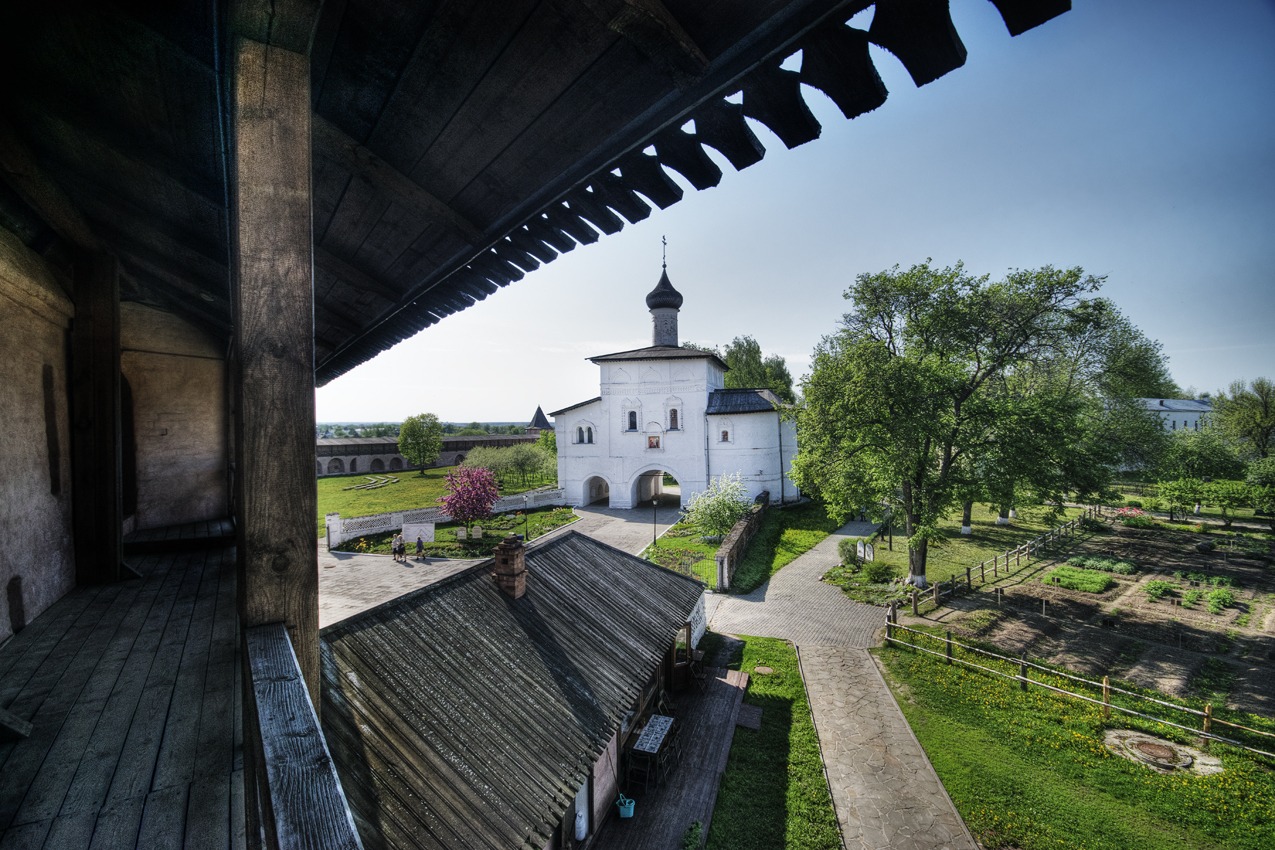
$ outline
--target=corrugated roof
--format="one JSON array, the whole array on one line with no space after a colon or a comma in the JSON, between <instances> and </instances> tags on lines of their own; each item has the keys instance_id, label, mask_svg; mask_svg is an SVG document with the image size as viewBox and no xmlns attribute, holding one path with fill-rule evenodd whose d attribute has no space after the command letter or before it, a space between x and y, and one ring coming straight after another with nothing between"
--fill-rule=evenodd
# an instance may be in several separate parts
<instances>
[{"instance_id":1,"label":"corrugated roof","mask_svg":"<svg viewBox=\"0 0 1275 850\"><path fill-rule=\"evenodd\" d=\"M1212 405L1210 400L1204 399L1176 399L1140 398L1136 400L1141 402L1147 410L1158 412L1181 412L1208 413L1212 412Z\"/></svg>"},{"instance_id":2,"label":"corrugated roof","mask_svg":"<svg viewBox=\"0 0 1275 850\"><path fill-rule=\"evenodd\" d=\"M785 405L770 389L762 389L719 389L710 393L706 413L710 415L719 414L737 414L774 411Z\"/></svg>"},{"instance_id":3,"label":"corrugated roof","mask_svg":"<svg viewBox=\"0 0 1275 850\"><path fill-rule=\"evenodd\" d=\"M324 629L322 633L323 727L366 848L541 848L644 685L670 647L676 629L687 620L704 588L697 582L573 532L527 548L528 592L517 601L501 592L491 580L491 561Z\"/></svg>"},{"instance_id":4,"label":"corrugated roof","mask_svg":"<svg viewBox=\"0 0 1275 850\"><path fill-rule=\"evenodd\" d=\"M710 352L677 346L667 346L659 345L639 349L600 355L588 359L593 363L610 362L656 360L677 360L706 359L711 360L726 372L729 368L721 358Z\"/></svg>"}]
</instances>

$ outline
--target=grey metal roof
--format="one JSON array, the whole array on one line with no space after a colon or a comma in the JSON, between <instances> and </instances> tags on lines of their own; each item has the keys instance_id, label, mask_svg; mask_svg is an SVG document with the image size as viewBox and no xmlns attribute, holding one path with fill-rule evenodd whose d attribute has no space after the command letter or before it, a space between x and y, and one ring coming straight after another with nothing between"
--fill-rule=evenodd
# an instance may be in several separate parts
<instances>
[{"instance_id":1,"label":"grey metal roof","mask_svg":"<svg viewBox=\"0 0 1275 850\"><path fill-rule=\"evenodd\" d=\"M563 408L552 412L548 415L556 417L564 413L601 401L601 395Z\"/></svg>"},{"instance_id":2,"label":"grey metal roof","mask_svg":"<svg viewBox=\"0 0 1275 850\"><path fill-rule=\"evenodd\" d=\"M786 406L770 389L761 389L719 389L710 393L706 413L710 415L723 414L737 414L774 411Z\"/></svg>"},{"instance_id":3,"label":"grey metal roof","mask_svg":"<svg viewBox=\"0 0 1275 850\"><path fill-rule=\"evenodd\" d=\"M1172 399L1150 398L1140 398L1136 400L1141 402L1146 409L1155 412L1175 412L1208 413L1212 412L1212 404L1210 400L1204 399Z\"/></svg>"},{"instance_id":4,"label":"grey metal roof","mask_svg":"<svg viewBox=\"0 0 1275 850\"><path fill-rule=\"evenodd\" d=\"M648 309L667 308L680 309L683 303L683 296L672 285L665 268L656 286L645 298Z\"/></svg>"},{"instance_id":5,"label":"grey metal roof","mask_svg":"<svg viewBox=\"0 0 1275 850\"><path fill-rule=\"evenodd\" d=\"M490 576L491 561L324 629L322 633L323 729L366 848L541 848L637 696L670 647L676 629L687 620L704 588L697 582L573 532L527 548L527 593L517 601L499 591Z\"/></svg>"},{"instance_id":6,"label":"grey metal roof","mask_svg":"<svg viewBox=\"0 0 1275 850\"><path fill-rule=\"evenodd\" d=\"M689 360L704 359L713 360L724 372L730 368L714 353L691 348L658 345L638 349L595 356L587 359L594 363L609 362L661 360Z\"/></svg>"}]
</instances>

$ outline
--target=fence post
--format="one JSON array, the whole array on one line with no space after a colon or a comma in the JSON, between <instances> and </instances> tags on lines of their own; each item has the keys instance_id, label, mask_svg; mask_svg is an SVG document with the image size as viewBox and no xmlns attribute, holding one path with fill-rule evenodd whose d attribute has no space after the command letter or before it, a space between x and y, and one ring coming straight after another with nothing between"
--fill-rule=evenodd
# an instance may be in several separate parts
<instances>
[{"instance_id":1,"label":"fence post","mask_svg":"<svg viewBox=\"0 0 1275 850\"><path fill-rule=\"evenodd\" d=\"M1017 567L1021 565L1021 546L1015 550L1015 566Z\"/></svg>"},{"instance_id":2,"label":"fence post","mask_svg":"<svg viewBox=\"0 0 1275 850\"><path fill-rule=\"evenodd\" d=\"M949 666L952 664L953 652L951 635L951 631L947 629L946 633L945 644L946 662Z\"/></svg>"},{"instance_id":3,"label":"fence post","mask_svg":"<svg viewBox=\"0 0 1275 850\"><path fill-rule=\"evenodd\" d=\"M918 603L918 592L914 585L911 594L911 607L913 616L919 616Z\"/></svg>"},{"instance_id":4,"label":"fence post","mask_svg":"<svg viewBox=\"0 0 1275 850\"><path fill-rule=\"evenodd\" d=\"M985 562L981 562L979 566L980 572L980 584L986 584L985 573Z\"/></svg>"},{"instance_id":5,"label":"fence post","mask_svg":"<svg viewBox=\"0 0 1275 850\"><path fill-rule=\"evenodd\" d=\"M1105 721L1110 719L1110 685L1108 676L1104 676L1102 682L1103 717Z\"/></svg>"},{"instance_id":6,"label":"fence post","mask_svg":"<svg viewBox=\"0 0 1275 850\"><path fill-rule=\"evenodd\" d=\"M1024 691L1028 691L1027 665L1025 659L1025 652L1020 655L1020 689Z\"/></svg>"},{"instance_id":7,"label":"fence post","mask_svg":"<svg viewBox=\"0 0 1275 850\"><path fill-rule=\"evenodd\" d=\"M936 607L940 604L940 590L941 584L937 581L933 586L933 601Z\"/></svg>"},{"instance_id":8,"label":"fence post","mask_svg":"<svg viewBox=\"0 0 1275 850\"><path fill-rule=\"evenodd\" d=\"M995 589L995 593L996 603L999 608L1002 601L1002 588L998 587Z\"/></svg>"},{"instance_id":9,"label":"fence post","mask_svg":"<svg viewBox=\"0 0 1275 850\"><path fill-rule=\"evenodd\" d=\"M1043 597L1041 600L1041 612L1042 616L1046 616L1046 601Z\"/></svg>"},{"instance_id":10,"label":"fence post","mask_svg":"<svg viewBox=\"0 0 1275 850\"><path fill-rule=\"evenodd\" d=\"M1204 710L1203 731L1205 735L1211 734L1212 707L1210 703L1206 703Z\"/></svg>"},{"instance_id":11,"label":"fence post","mask_svg":"<svg viewBox=\"0 0 1275 850\"><path fill-rule=\"evenodd\" d=\"M993 566L994 578L998 578L998 560L997 556L994 556L993 561Z\"/></svg>"},{"instance_id":12,"label":"fence post","mask_svg":"<svg viewBox=\"0 0 1275 850\"><path fill-rule=\"evenodd\" d=\"M966 567L966 575L967 589L972 589L972 573L970 567Z\"/></svg>"}]
</instances>

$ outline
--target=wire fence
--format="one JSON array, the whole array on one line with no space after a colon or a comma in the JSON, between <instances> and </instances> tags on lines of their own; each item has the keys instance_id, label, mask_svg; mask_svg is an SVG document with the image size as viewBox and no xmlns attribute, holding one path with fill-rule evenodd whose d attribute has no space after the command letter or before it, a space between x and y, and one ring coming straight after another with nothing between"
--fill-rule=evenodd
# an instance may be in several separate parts
<instances>
[{"instance_id":1,"label":"wire fence","mask_svg":"<svg viewBox=\"0 0 1275 850\"><path fill-rule=\"evenodd\" d=\"M1216 740L1265 757L1275 758L1275 733L1258 729L1214 716L1212 705L1207 703L1201 710L1160 699L1111 684L1107 675L1099 682L1027 660L1025 654L1016 658L954 640L949 630L944 637L898 624L896 607L891 605L886 614L886 642L944 660L949 665L956 664L1001 678L1017 681L1023 692L1032 686L1044 689L1064 697L1100 706L1105 720L1109 719L1113 711L1140 718L1197 735L1207 740ZM1191 726L1112 702L1112 694L1118 694L1129 702L1146 703L1164 709L1170 709L1188 718L1196 718L1197 725ZM1092 696L1029 677L1032 671L1089 688L1101 696ZM1018 666L1017 675L956 656L958 649L965 653ZM1256 736L1267 749L1262 749L1235 738L1220 735L1213 731L1213 726L1222 726L1246 736ZM941 649L928 648L919 644L917 638L939 645Z\"/></svg>"}]
</instances>

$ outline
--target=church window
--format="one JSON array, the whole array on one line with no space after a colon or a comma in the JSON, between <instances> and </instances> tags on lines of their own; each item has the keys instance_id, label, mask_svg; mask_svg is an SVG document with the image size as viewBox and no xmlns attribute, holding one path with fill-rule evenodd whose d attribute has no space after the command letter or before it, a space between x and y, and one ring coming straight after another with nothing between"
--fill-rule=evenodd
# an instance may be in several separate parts
<instances>
[{"instance_id":1,"label":"church window","mask_svg":"<svg viewBox=\"0 0 1275 850\"><path fill-rule=\"evenodd\" d=\"M669 413L669 430L679 430L678 413L677 409L671 409Z\"/></svg>"},{"instance_id":2,"label":"church window","mask_svg":"<svg viewBox=\"0 0 1275 850\"><path fill-rule=\"evenodd\" d=\"M582 427L577 427L577 443L585 443L585 438L584 431Z\"/></svg>"},{"instance_id":3,"label":"church window","mask_svg":"<svg viewBox=\"0 0 1275 850\"><path fill-rule=\"evenodd\" d=\"M585 442L591 445L594 441L593 434L593 430L591 426L586 429L586 438Z\"/></svg>"},{"instance_id":4,"label":"church window","mask_svg":"<svg viewBox=\"0 0 1275 850\"><path fill-rule=\"evenodd\" d=\"M633 431L637 431L637 411L629 410L627 416L627 430Z\"/></svg>"}]
</instances>

